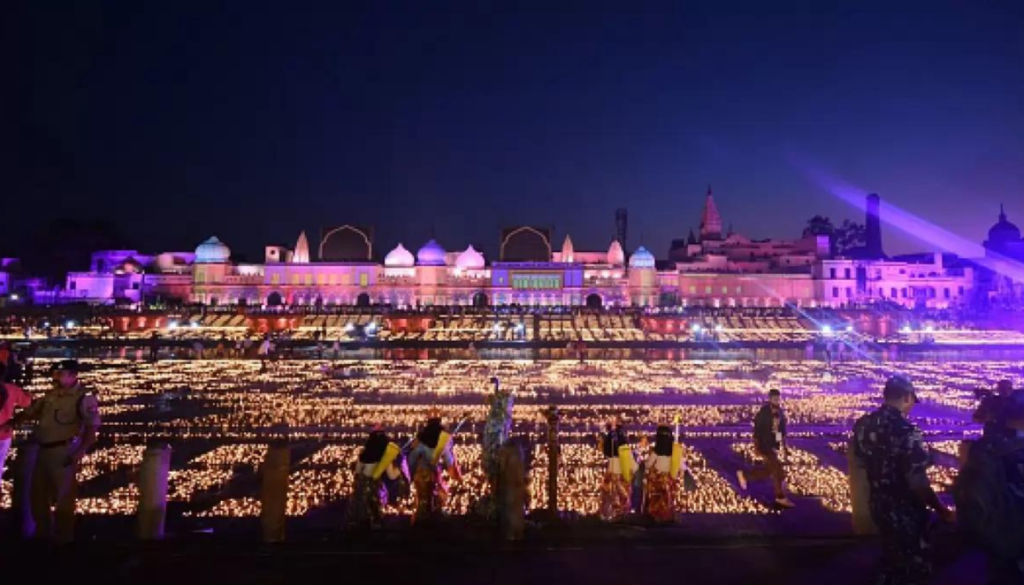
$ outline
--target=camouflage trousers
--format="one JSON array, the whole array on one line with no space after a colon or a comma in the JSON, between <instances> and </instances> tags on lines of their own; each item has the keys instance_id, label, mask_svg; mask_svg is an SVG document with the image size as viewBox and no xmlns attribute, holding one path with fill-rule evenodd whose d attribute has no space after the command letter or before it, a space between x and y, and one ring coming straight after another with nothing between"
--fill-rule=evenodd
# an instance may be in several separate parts
<instances>
[{"instance_id":1,"label":"camouflage trousers","mask_svg":"<svg viewBox=\"0 0 1024 585\"><path fill-rule=\"evenodd\" d=\"M871 505L872 517L880 533L882 544L882 566L876 582L879 585L921 585L929 583L933 572L929 536L927 530L927 512L909 506Z\"/></svg>"}]
</instances>

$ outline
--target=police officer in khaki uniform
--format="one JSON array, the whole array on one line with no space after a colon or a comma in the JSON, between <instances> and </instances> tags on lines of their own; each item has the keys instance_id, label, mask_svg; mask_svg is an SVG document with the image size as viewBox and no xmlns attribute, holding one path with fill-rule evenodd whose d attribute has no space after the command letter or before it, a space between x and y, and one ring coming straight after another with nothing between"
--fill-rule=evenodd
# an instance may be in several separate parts
<instances>
[{"instance_id":1,"label":"police officer in khaki uniform","mask_svg":"<svg viewBox=\"0 0 1024 585\"><path fill-rule=\"evenodd\" d=\"M81 460L96 441L100 424L99 408L95 395L84 388L78 381L79 365L76 360L66 360L59 363L54 374L54 388L17 418L38 420L33 439L40 447L32 482L31 502L37 537L52 537L55 542L64 543L73 541L76 494L76 471ZM50 512L55 506L55 519Z\"/></svg>"}]
</instances>

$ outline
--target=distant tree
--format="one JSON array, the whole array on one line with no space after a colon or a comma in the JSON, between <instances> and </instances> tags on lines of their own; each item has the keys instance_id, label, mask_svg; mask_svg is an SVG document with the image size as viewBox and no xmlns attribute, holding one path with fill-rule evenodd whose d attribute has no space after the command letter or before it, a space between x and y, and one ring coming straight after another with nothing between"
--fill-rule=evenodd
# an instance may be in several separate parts
<instances>
[{"instance_id":1,"label":"distant tree","mask_svg":"<svg viewBox=\"0 0 1024 585\"><path fill-rule=\"evenodd\" d=\"M866 229L864 224L845 219L839 227L834 230L834 253L841 254L858 247L862 247L866 245Z\"/></svg>"},{"instance_id":2,"label":"distant tree","mask_svg":"<svg viewBox=\"0 0 1024 585\"><path fill-rule=\"evenodd\" d=\"M837 228L828 217L816 215L809 219L803 233L804 237L826 235L830 238L830 250L833 256L843 254L852 249L866 245L866 232L864 224L845 219Z\"/></svg>"},{"instance_id":3,"label":"distant tree","mask_svg":"<svg viewBox=\"0 0 1024 585\"><path fill-rule=\"evenodd\" d=\"M813 236L823 235L834 236L835 228L831 221L828 217L816 215L809 219L803 233L806 236L815 235Z\"/></svg>"},{"instance_id":4,"label":"distant tree","mask_svg":"<svg viewBox=\"0 0 1024 585\"><path fill-rule=\"evenodd\" d=\"M830 251L833 256L837 254L835 228L830 219L824 216L816 215L807 221L807 224L803 231L803 237L820 236L824 235L829 237L830 247Z\"/></svg>"}]
</instances>

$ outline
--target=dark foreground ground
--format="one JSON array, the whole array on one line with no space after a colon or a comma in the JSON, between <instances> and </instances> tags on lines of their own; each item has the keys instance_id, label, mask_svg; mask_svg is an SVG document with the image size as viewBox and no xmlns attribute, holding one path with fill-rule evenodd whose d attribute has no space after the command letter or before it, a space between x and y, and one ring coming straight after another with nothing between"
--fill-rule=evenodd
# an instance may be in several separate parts
<instances>
[{"instance_id":1,"label":"dark foreground ground","mask_svg":"<svg viewBox=\"0 0 1024 585\"><path fill-rule=\"evenodd\" d=\"M22 582L15 575L24 574L34 583L132 583L194 585L209 583L397 583L492 584L601 583L847 585L871 583L879 546L873 539L772 537L697 539L679 536L670 529L646 529L635 527L609 527L597 531L534 529L523 543L501 544L491 536L450 526L427 531L389 531L340 537L336 534L277 545L266 545L253 540L189 535L150 545L125 542L83 541L62 549L5 542L0 549L0 573L4 584ZM984 559L964 550L953 534L941 534L936 540L937 575L933 583L944 585L985 584Z\"/></svg>"}]
</instances>

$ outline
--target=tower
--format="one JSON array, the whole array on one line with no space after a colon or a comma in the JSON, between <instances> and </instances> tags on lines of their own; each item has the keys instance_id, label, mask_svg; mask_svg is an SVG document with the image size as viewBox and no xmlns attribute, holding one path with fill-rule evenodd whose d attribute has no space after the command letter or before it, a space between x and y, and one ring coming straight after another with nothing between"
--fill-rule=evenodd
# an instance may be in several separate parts
<instances>
[{"instance_id":1,"label":"tower","mask_svg":"<svg viewBox=\"0 0 1024 585\"><path fill-rule=\"evenodd\" d=\"M573 244L569 235L567 234L563 243L560 259L562 263L574 263L574 249Z\"/></svg>"},{"instance_id":2,"label":"tower","mask_svg":"<svg viewBox=\"0 0 1024 585\"><path fill-rule=\"evenodd\" d=\"M616 238L624 249L627 249L627 229L628 225L627 210L626 208L618 208L615 213Z\"/></svg>"},{"instance_id":3,"label":"tower","mask_svg":"<svg viewBox=\"0 0 1024 585\"><path fill-rule=\"evenodd\" d=\"M308 241L305 233L303 230L299 235L292 257L292 263L310 263Z\"/></svg>"},{"instance_id":4,"label":"tower","mask_svg":"<svg viewBox=\"0 0 1024 585\"><path fill-rule=\"evenodd\" d=\"M709 184L706 196L700 227L700 238L702 241L707 240L720 240L722 236L722 221L712 196L711 186Z\"/></svg>"},{"instance_id":5,"label":"tower","mask_svg":"<svg viewBox=\"0 0 1024 585\"><path fill-rule=\"evenodd\" d=\"M882 247L880 221L880 197L876 194L871 194L866 197L865 236L865 249L866 255L870 258L883 258L885 257Z\"/></svg>"}]
</instances>

